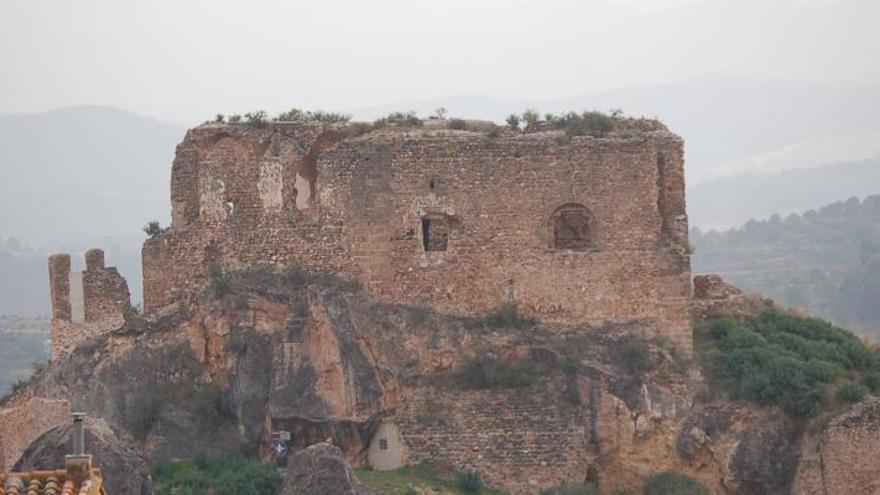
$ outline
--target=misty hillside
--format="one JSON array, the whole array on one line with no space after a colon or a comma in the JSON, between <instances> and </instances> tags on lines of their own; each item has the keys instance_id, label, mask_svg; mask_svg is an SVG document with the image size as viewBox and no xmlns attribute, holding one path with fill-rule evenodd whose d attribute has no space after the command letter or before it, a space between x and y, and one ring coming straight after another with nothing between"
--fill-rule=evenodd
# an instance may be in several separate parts
<instances>
[{"instance_id":1,"label":"misty hillside","mask_svg":"<svg viewBox=\"0 0 880 495\"><path fill-rule=\"evenodd\" d=\"M35 368L45 364L50 352L50 323L48 318L41 318L10 316L0 315L0 397L5 396L11 389L13 385L30 377Z\"/></svg>"},{"instance_id":2,"label":"misty hillside","mask_svg":"<svg viewBox=\"0 0 880 495\"><path fill-rule=\"evenodd\" d=\"M47 257L41 253L17 249L17 238L5 239L0 238L0 315L9 314L33 316L49 314L49 301Z\"/></svg>"},{"instance_id":3,"label":"misty hillside","mask_svg":"<svg viewBox=\"0 0 880 495\"><path fill-rule=\"evenodd\" d=\"M353 112L356 117L373 118L393 110L412 109L426 117L438 107L446 107L452 116L503 120L509 113L534 108L542 112L561 112L583 109L622 109L627 115L657 117L685 139L688 181L693 185L706 180L748 171L779 171L776 161L786 166L812 166L880 156L880 89L877 85L841 86L783 80L754 79L735 77L711 77L665 84L626 88L555 100L512 102L477 96L469 96L401 103L361 109ZM817 164L817 149L821 150L821 159Z\"/></svg>"},{"instance_id":4,"label":"misty hillside","mask_svg":"<svg viewBox=\"0 0 880 495\"><path fill-rule=\"evenodd\" d=\"M850 196L863 197L880 192L880 158L804 169L788 170L771 174L742 174L702 183L688 188L687 204L690 224L703 230L724 229L740 226L751 218L766 218L775 213L783 215L809 210L817 205L827 204Z\"/></svg>"},{"instance_id":5,"label":"misty hillside","mask_svg":"<svg viewBox=\"0 0 880 495\"><path fill-rule=\"evenodd\" d=\"M92 239L139 233L141 226L150 218L166 219L169 215L168 184L175 145L182 139L184 129L122 110L106 107L73 107L39 114L0 114L0 169L4 178L0 183L0 235L25 238L36 248L52 251L60 249L65 242L75 244Z\"/></svg>"},{"instance_id":6,"label":"misty hillside","mask_svg":"<svg viewBox=\"0 0 880 495\"><path fill-rule=\"evenodd\" d=\"M872 195L861 201L855 198L830 204L819 209L783 217L776 215L765 221L751 220L742 227L721 233L713 231L705 234L694 228L691 233L691 242L695 249L692 259L694 273L719 273L727 280L744 289L758 292L786 305L802 308L811 314L825 317L854 330L880 338L880 195Z\"/></svg>"},{"instance_id":7,"label":"misty hillside","mask_svg":"<svg viewBox=\"0 0 880 495\"><path fill-rule=\"evenodd\" d=\"M174 149L185 129L126 111L107 107L72 107L38 114L0 114L0 213L0 236L6 239L16 238L31 248L18 250L8 246L0 247L0 314L47 314L49 309L46 257L53 252L64 251L76 256L95 246L106 250L109 264L117 265L129 281L136 302L140 297L140 245L144 237L140 230L149 219L159 219L166 223L169 216L168 186ZM82 261L74 258L75 268Z\"/></svg>"}]
</instances>

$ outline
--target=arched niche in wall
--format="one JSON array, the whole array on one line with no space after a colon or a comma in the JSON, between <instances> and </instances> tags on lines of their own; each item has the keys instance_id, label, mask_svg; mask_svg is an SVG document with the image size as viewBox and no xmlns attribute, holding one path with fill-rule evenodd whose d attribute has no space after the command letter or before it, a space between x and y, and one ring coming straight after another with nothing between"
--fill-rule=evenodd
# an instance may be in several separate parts
<instances>
[{"instance_id":1,"label":"arched niche in wall","mask_svg":"<svg viewBox=\"0 0 880 495\"><path fill-rule=\"evenodd\" d=\"M596 238L595 223L592 214L587 207L578 203L567 203L554 210L549 220L550 240L551 248L558 250L585 251L594 247Z\"/></svg>"}]
</instances>

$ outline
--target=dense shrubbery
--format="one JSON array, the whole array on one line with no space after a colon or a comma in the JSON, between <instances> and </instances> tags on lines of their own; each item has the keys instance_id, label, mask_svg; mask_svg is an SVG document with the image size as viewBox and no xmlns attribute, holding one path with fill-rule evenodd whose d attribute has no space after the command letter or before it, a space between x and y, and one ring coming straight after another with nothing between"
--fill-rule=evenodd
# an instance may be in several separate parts
<instances>
[{"instance_id":1,"label":"dense shrubbery","mask_svg":"<svg viewBox=\"0 0 880 495\"><path fill-rule=\"evenodd\" d=\"M519 329L526 328L536 325L536 320L524 317L519 314L517 303L510 302L502 304L494 309L490 314L488 314L485 321L486 325L492 328L514 328Z\"/></svg>"},{"instance_id":2,"label":"dense shrubbery","mask_svg":"<svg viewBox=\"0 0 880 495\"><path fill-rule=\"evenodd\" d=\"M843 403L858 400L866 393L866 389L849 380L862 381L869 388L876 385L874 377L880 368L880 356L866 347L856 336L823 320L800 317L777 310L768 310L741 323L726 319L717 320L709 328L704 338L708 348L704 352L704 359L712 377L736 397L764 404L777 404L792 416L811 416L829 405L835 385L842 384L834 396Z\"/></svg>"},{"instance_id":3,"label":"dense shrubbery","mask_svg":"<svg viewBox=\"0 0 880 495\"><path fill-rule=\"evenodd\" d=\"M467 121L461 119L455 118L450 120L447 124L447 128L453 130L463 130L467 129Z\"/></svg>"},{"instance_id":4,"label":"dense shrubbery","mask_svg":"<svg viewBox=\"0 0 880 495\"><path fill-rule=\"evenodd\" d=\"M598 490L591 486L587 486L574 484L565 483L555 487L541 490L540 495L598 495Z\"/></svg>"},{"instance_id":5,"label":"dense shrubbery","mask_svg":"<svg viewBox=\"0 0 880 495\"><path fill-rule=\"evenodd\" d=\"M268 117L265 111L260 110L260 111L249 112L244 115L245 124L250 126L259 128L264 127L268 124Z\"/></svg>"},{"instance_id":6,"label":"dense shrubbery","mask_svg":"<svg viewBox=\"0 0 880 495\"><path fill-rule=\"evenodd\" d=\"M648 478L643 491L643 495L709 495L709 490L691 477L675 471L665 471Z\"/></svg>"},{"instance_id":7,"label":"dense shrubbery","mask_svg":"<svg viewBox=\"0 0 880 495\"><path fill-rule=\"evenodd\" d=\"M608 114L597 111L584 111L580 113L573 112L557 115L550 113L546 114L543 121L551 127L565 131L566 139L575 136L584 136L603 137L613 129L615 120L622 116L622 112L617 109ZM509 116L507 120L508 126L513 129L519 129L523 121L527 130L537 127L543 122L538 112L530 109L519 115L514 114Z\"/></svg>"},{"instance_id":8,"label":"dense shrubbery","mask_svg":"<svg viewBox=\"0 0 880 495\"><path fill-rule=\"evenodd\" d=\"M310 122L331 123L344 123L349 121L351 116L339 113L331 112L327 112L319 110L315 111L305 111L297 108L293 108L278 115L275 120L281 122L287 122L306 123Z\"/></svg>"},{"instance_id":9,"label":"dense shrubbery","mask_svg":"<svg viewBox=\"0 0 880 495\"><path fill-rule=\"evenodd\" d=\"M512 361L502 360L487 354L483 354L462 364L454 375L456 383L463 388L470 389L484 389L517 388L526 387L534 383L538 374L537 365L530 360L524 359Z\"/></svg>"},{"instance_id":10,"label":"dense shrubbery","mask_svg":"<svg viewBox=\"0 0 880 495\"><path fill-rule=\"evenodd\" d=\"M218 458L198 457L192 460L179 462L161 461L154 466L152 473L157 494L169 495L173 492L182 495L214 494L219 495L263 495L277 493L283 480L274 466L238 455L230 455Z\"/></svg>"},{"instance_id":11,"label":"dense shrubbery","mask_svg":"<svg viewBox=\"0 0 880 495\"><path fill-rule=\"evenodd\" d=\"M374 127L377 128L385 127L387 125L394 125L402 127L421 127L423 124L422 120L418 117L415 111L410 111L408 112L393 112L387 116L374 121Z\"/></svg>"},{"instance_id":12,"label":"dense shrubbery","mask_svg":"<svg viewBox=\"0 0 880 495\"><path fill-rule=\"evenodd\" d=\"M595 137L602 137L612 130L614 123L614 117L597 111L586 111L579 114L573 112L557 117L553 122L554 126L564 130L567 136L583 136L587 135Z\"/></svg>"},{"instance_id":13,"label":"dense shrubbery","mask_svg":"<svg viewBox=\"0 0 880 495\"><path fill-rule=\"evenodd\" d=\"M161 228L159 221L149 221L142 229L148 236L152 238L157 236L165 230Z\"/></svg>"},{"instance_id":14,"label":"dense shrubbery","mask_svg":"<svg viewBox=\"0 0 880 495\"><path fill-rule=\"evenodd\" d=\"M625 335L610 344L609 349L609 355L613 363L624 370L635 379L640 380L645 374L656 366L655 360L647 343L643 340L634 336L629 335Z\"/></svg>"}]
</instances>

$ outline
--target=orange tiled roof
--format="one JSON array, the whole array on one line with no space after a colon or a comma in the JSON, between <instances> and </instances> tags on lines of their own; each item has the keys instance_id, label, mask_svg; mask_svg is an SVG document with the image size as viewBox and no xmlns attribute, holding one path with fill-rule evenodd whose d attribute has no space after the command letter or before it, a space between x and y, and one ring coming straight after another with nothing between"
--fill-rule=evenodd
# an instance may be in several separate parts
<instances>
[{"instance_id":1,"label":"orange tiled roof","mask_svg":"<svg viewBox=\"0 0 880 495\"><path fill-rule=\"evenodd\" d=\"M97 493L106 495L100 482L101 474L99 469L93 468L91 479L84 481L78 485L72 480L67 479L67 470L35 471L13 473L0 473L0 495L93 495ZM98 480L97 487L93 480Z\"/></svg>"}]
</instances>

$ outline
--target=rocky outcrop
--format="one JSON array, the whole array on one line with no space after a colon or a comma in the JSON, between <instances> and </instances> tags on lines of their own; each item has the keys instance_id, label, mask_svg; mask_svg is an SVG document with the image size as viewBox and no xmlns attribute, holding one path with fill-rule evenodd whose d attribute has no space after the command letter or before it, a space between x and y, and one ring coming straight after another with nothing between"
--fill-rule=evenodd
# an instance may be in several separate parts
<instances>
[{"instance_id":1,"label":"rocky outcrop","mask_svg":"<svg viewBox=\"0 0 880 495\"><path fill-rule=\"evenodd\" d=\"M361 485L347 464L340 449L328 443L319 443L302 450L290 456L283 492L284 495L372 495L371 491Z\"/></svg>"},{"instance_id":2,"label":"rocky outcrop","mask_svg":"<svg viewBox=\"0 0 880 495\"><path fill-rule=\"evenodd\" d=\"M738 288L727 283L718 274L696 275L693 281L693 298L690 304L691 314L695 327L713 318L722 317L742 318L756 314L763 310L773 306L773 302L753 294L745 293Z\"/></svg>"},{"instance_id":3,"label":"rocky outcrop","mask_svg":"<svg viewBox=\"0 0 880 495\"><path fill-rule=\"evenodd\" d=\"M799 468L792 492L801 495L833 495L837 494L858 495L880 495L880 398L874 397L854 406L846 413L831 421L821 433L817 445L806 448L805 456Z\"/></svg>"},{"instance_id":4,"label":"rocky outcrop","mask_svg":"<svg viewBox=\"0 0 880 495\"><path fill-rule=\"evenodd\" d=\"M596 484L609 493L621 487L638 492L648 477L671 469L692 476L717 494L787 494L799 461L800 429L774 410L730 401L711 393L697 369L660 342L634 353L627 338L639 328L499 325L484 320L437 313L430 309L387 304L366 297L344 281L328 275L277 275L265 271L227 275L220 285L198 299L171 306L145 320L133 320L113 333L88 342L49 366L36 380L6 403L7 412L32 400L57 401L105 421L106 452L117 452L120 438L147 463L158 458L217 454L236 448L267 456L272 433L289 431L294 452L329 438L339 448L332 454L351 466L396 466L430 460L450 466L451 472L478 469L486 481L516 494L534 493L562 482ZM738 316L762 309L767 303L717 282L700 285L694 311L701 315ZM472 364L486 356L506 365L501 383L470 386L461 381L465 373L485 373ZM52 425L25 433L9 445L31 446L40 451L64 439L36 438ZM137 482L114 493L139 493ZM806 481L810 459L800 463ZM99 463L115 466L110 458Z\"/></svg>"},{"instance_id":5,"label":"rocky outcrop","mask_svg":"<svg viewBox=\"0 0 880 495\"><path fill-rule=\"evenodd\" d=\"M103 419L96 418L87 418L85 428L85 443L88 453L93 456L94 464L102 469L103 482L108 492L113 494L148 495L152 493L151 484L148 474L149 470L146 460L130 445L130 441L120 439ZM42 435L30 445L13 468L14 471L27 471L45 469L49 467L59 468L65 466L65 455L70 453L71 438L73 426L69 423L54 428Z\"/></svg>"}]
</instances>

